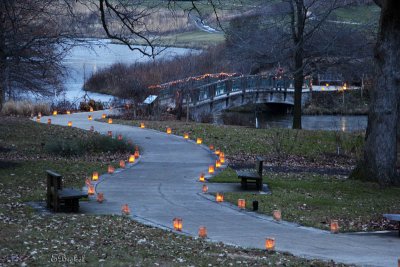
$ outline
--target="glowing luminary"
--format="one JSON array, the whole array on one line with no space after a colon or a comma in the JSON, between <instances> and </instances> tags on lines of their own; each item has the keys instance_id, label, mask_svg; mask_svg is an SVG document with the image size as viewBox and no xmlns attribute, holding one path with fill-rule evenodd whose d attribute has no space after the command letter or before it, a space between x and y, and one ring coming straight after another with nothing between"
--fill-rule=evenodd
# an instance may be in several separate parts
<instances>
[{"instance_id":1,"label":"glowing luminary","mask_svg":"<svg viewBox=\"0 0 400 267\"><path fill-rule=\"evenodd\" d=\"M198 144L202 144L202 138L197 138L196 143Z\"/></svg>"},{"instance_id":2,"label":"glowing luminary","mask_svg":"<svg viewBox=\"0 0 400 267\"><path fill-rule=\"evenodd\" d=\"M205 174L203 173L201 173L199 179L200 182L205 182Z\"/></svg>"},{"instance_id":3,"label":"glowing luminary","mask_svg":"<svg viewBox=\"0 0 400 267\"><path fill-rule=\"evenodd\" d=\"M214 153L217 155L220 155L220 150L217 148Z\"/></svg>"},{"instance_id":4,"label":"glowing luminary","mask_svg":"<svg viewBox=\"0 0 400 267\"><path fill-rule=\"evenodd\" d=\"M221 164L225 163L225 155L221 150L219 154L219 159L221 163Z\"/></svg>"},{"instance_id":5,"label":"glowing luminary","mask_svg":"<svg viewBox=\"0 0 400 267\"><path fill-rule=\"evenodd\" d=\"M126 166L125 161L124 160L120 160L119 166L121 167L119 168L125 168Z\"/></svg>"},{"instance_id":6,"label":"glowing luminary","mask_svg":"<svg viewBox=\"0 0 400 267\"><path fill-rule=\"evenodd\" d=\"M140 128L145 128L145 125L142 121L140 124Z\"/></svg>"},{"instance_id":7,"label":"glowing luminary","mask_svg":"<svg viewBox=\"0 0 400 267\"><path fill-rule=\"evenodd\" d=\"M217 160L215 166L216 168L220 168L221 167L221 163L220 160Z\"/></svg>"},{"instance_id":8,"label":"glowing luminary","mask_svg":"<svg viewBox=\"0 0 400 267\"><path fill-rule=\"evenodd\" d=\"M94 195L95 191L95 189L93 185L89 185L88 188L88 195Z\"/></svg>"},{"instance_id":9,"label":"glowing luminary","mask_svg":"<svg viewBox=\"0 0 400 267\"><path fill-rule=\"evenodd\" d=\"M90 106L90 110L89 108L90 112L93 112L94 111L93 107Z\"/></svg>"},{"instance_id":10,"label":"glowing luminary","mask_svg":"<svg viewBox=\"0 0 400 267\"><path fill-rule=\"evenodd\" d=\"M217 193L216 196L216 202L223 202L224 201L224 197L222 193Z\"/></svg>"},{"instance_id":11,"label":"glowing luminary","mask_svg":"<svg viewBox=\"0 0 400 267\"><path fill-rule=\"evenodd\" d=\"M98 193L97 196L97 202L102 203L104 200L104 193Z\"/></svg>"},{"instance_id":12,"label":"glowing luminary","mask_svg":"<svg viewBox=\"0 0 400 267\"><path fill-rule=\"evenodd\" d=\"M130 163L134 163L135 161L135 156L134 155L130 155L129 158L128 162Z\"/></svg>"},{"instance_id":13,"label":"glowing luminary","mask_svg":"<svg viewBox=\"0 0 400 267\"><path fill-rule=\"evenodd\" d=\"M92 177L92 179L93 181L97 181L99 177L99 176L98 172L93 172Z\"/></svg>"},{"instance_id":14,"label":"glowing luminary","mask_svg":"<svg viewBox=\"0 0 400 267\"><path fill-rule=\"evenodd\" d=\"M208 191L208 186L204 184L202 187L202 191L203 193L207 193Z\"/></svg>"},{"instance_id":15,"label":"glowing luminary","mask_svg":"<svg viewBox=\"0 0 400 267\"><path fill-rule=\"evenodd\" d=\"M266 237L265 246L266 250L271 251L275 249L275 239L273 238L268 237L267 239Z\"/></svg>"},{"instance_id":16,"label":"glowing luminary","mask_svg":"<svg viewBox=\"0 0 400 267\"><path fill-rule=\"evenodd\" d=\"M68 124L66 124L70 127L72 127L72 121L68 121Z\"/></svg>"},{"instance_id":17,"label":"glowing luminary","mask_svg":"<svg viewBox=\"0 0 400 267\"><path fill-rule=\"evenodd\" d=\"M199 238L207 238L207 228L205 226L201 226L200 225L198 234Z\"/></svg>"},{"instance_id":18,"label":"glowing luminary","mask_svg":"<svg viewBox=\"0 0 400 267\"><path fill-rule=\"evenodd\" d=\"M136 159L139 158L140 155L139 150L135 150L134 155L134 156Z\"/></svg>"},{"instance_id":19,"label":"glowing luminary","mask_svg":"<svg viewBox=\"0 0 400 267\"><path fill-rule=\"evenodd\" d=\"M184 133L183 137L185 138L183 139L189 139L189 134L188 133Z\"/></svg>"},{"instance_id":20,"label":"glowing luminary","mask_svg":"<svg viewBox=\"0 0 400 267\"><path fill-rule=\"evenodd\" d=\"M53 112L53 116L57 116L58 113L55 109Z\"/></svg>"},{"instance_id":21,"label":"glowing luminary","mask_svg":"<svg viewBox=\"0 0 400 267\"><path fill-rule=\"evenodd\" d=\"M113 174L115 170L115 168L111 165L109 165L108 168L108 172L109 174Z\"/></svg>"},{"instance_id":22,"label":"glowing luminary","mask_svg":"<svg viewBox=\"0 0 400 267\"><path fill-rule=\"evenodd\" d=\"M91 121L92 121L93 117L92 119L92 115L88 115L88 120Z\"/></svg>"},{"instance_id":23,"label":"glowing luminary","mask_svg":"<svg viewBox=\"0 0 400 267\"><path fill-rule=\"evenodd\" d=\"M209 174L214 174L215 170L214 166L212 165L210 165L208 169Z\"/></svg>"},{"instance_id":24,"label":"glowing luminary","mask_svg":"<svg viewBox=\"0 0 400 267\"><path fill-rule=\"evenodd\" d=\"M279 210L273 210L273 216L274 220L279 221L281 220L281 211Z\"/></svg>"},{"instance_id":25,"label":"glowing luminary","mask_svg":"<svg viewBox=\"0 0 400 267\"><path fill-rule=\"evenodd\" d=\"M67 115L70 115L71 113L68 109L66 112Z\"/></svg>"},{"instance_id":26,"label":"glowing luminary","mask_svg":"<svg viewBox=\"0 0 400 267\"><path fill-rule=\"evenodd\" d=\"M173 221L173 226L174 230L178 231L182 231L183 221L181 218L174 218Z\"/></svg>"},{"instance_id":27,"label":"glowing luminary","mask_svg":"<svg viewBox=\"0 0 400 267\"><path fill-rule=\"evenodd\" d=\"M337 220L332 220L330 224L330 229L331 233L336 234L339 232L339 225Z\"/></svg>"},{"instance_id":28,"label":"glowing luminary","mask_svg":"<svg viewBox=\"0 0 400 267\"><path fill-rule=\"evenodd\" d=\"M123 205L122 205L121 209L122 215L129 215L130 213L130 209L128 205L129 204L125 204Z\"/></svg>"},{"instance_id":29,"label":"glowing luminary","mask_svg":"<svg viewBox=\"0 0 400 267\"><path fill-rule=\"evenodd\" d=\"M245 199L238 199L238 207L241 209L245 209L246 205Z\"/></svg>"},{"instance_id":30,"label":"glowing luminary","mask_svg":"<svg viewBox=\"0 0 400 267\"><path fill-rule=\"evenodd\" d=\"M168 134L171 134L172 132L171 128L169 126L166 130L167 135Z\"/></svg>"},{"instance_id":31,"label":"glowing luminary","mask_svg":"<svg viewBox=\"0 0 400 267\"><path fill-rule=\"evenodd\" d=\"M109 118L108 120L108 124L112 124L113 123L112 118Z\"/></svg>"},{"instance_id":32,"label":"glowing luminary","mask_svg":"<svg viewBox=\"0 0 400 267\"><path fill-rule=\"evenodd\" d=\"M106 119L106 114L102 114L102 119Z\"/></svg>"}]
</instances>

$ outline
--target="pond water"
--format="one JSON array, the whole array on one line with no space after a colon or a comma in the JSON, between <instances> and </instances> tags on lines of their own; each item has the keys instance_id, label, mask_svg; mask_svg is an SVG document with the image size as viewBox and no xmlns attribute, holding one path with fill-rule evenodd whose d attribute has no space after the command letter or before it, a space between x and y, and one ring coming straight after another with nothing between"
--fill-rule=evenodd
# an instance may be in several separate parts
<instances>
[{"instance_id":1,"label":"pond water","mask_svg":"<svg viewBox=\"0 0 400 267\"><path fill-rule=\"evenodd\" d=\"M254 113L246 112L227 112L214 117L217 124L233 124L259 128L292 128L293 115L287 114L274 114L263 112ZM367 128L367 116L341 115L302 115L302 128L309 130L319 130L342 131L346 132L363 131Z\"/></svg>"},{"instance_id":2,"label":"pond water","mask_svg":"<svg viewBox=\"0 0 400 267\"><path fill-rule=\"evenodd\" d=\"M65 99L73 102L80 101L86 92L83 89L84 80L89 78L92 74L101 69L109 66L115 63L124 63L129 64L148 61L153 59L142 55L139 51L131 51L127 46L113 43L109 40L94 40L89 42L90 46L77 46L73 48L63 61L64 66L66 66L68 75L64 83L66 90L62 95L56 96L56 100L63 100ZM156 57L156 60L161 59L166 59L171 58L194 51L190 49L178 48L167 48ZM113 99L113 96L88 92L87 95L92 99L104 102L108 102Z\"/></svg>"}]
</instances>

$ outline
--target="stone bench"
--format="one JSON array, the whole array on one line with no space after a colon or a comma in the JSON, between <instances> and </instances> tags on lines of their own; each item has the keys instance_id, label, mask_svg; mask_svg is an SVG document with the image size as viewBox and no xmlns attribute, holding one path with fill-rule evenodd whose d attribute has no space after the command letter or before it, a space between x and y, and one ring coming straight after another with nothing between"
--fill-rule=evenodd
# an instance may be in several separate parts
<instances>
[{"instance_id":1,"label":"stone bench","mask_svg":"<svg viewBox=\"0 0 400 267\"><path fill-rule=\"evenodd\" d=\"M383 214L383 218L384 217L389 220L391 221L395 221L398 222L399 226L399 238L400 236L400 214Z\"/></svg>"}]
</instances>

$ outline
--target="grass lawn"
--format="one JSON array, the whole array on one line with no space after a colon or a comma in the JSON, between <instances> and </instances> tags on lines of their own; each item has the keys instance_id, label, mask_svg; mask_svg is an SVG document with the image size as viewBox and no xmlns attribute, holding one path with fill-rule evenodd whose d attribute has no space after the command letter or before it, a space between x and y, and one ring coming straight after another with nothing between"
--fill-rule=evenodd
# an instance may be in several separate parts
<instances>
[{"instance_id":1,"label":"grass lawn","mask_svg":"<svg viewBox=\"0 0 400 267\"><path fill-rule=\"evenodd\" d=\"M365 136L361 133L347 133L328 131L316 131L281 129L257 129L238 126L223 126L201 123L188 123L177 121L144 121L147 128L154 129L165 132L167 127L171 127L173 134L182 136L185 132L189 133L190 139L195 140L199 137L203 139L203 144L212 145L222 150L230 161L240 161L247 162L253 159L255 155L261 155L266 157L269 162L276 161L281 164L301 164L303 161L308 166L312 165L319 166L329 165L339 167L343 165L352 166L361 154ZM123 120L116 119L115 123L125 124L139 126L141 121ZM339 146L340 150L340 155L335 155Z\"/></svg>"},{"instance_id":2,"label":"grass lawn","mask_svg":"<svg viewBox=\"0 0 400 267\"><path fill-rule=\"evenodd\" d=\"M77 214L49 214L37 213L24 202L43 200L45 193L45 169L52 169L64 175L66 185L81 187L84 183L85 177L91 174L94 169L104 173L108 164L126 156L123 152L94 152L67 157L50 153L46 148L48 142L58 138L67 142L77 139L86 143L99 137L94 134L72 128L40 124L21 118L0 117L0 266L104 266L208 266L212 265L227 266L332 266L332 263L299 258L283 253L268 253L262 250L251 250L232 247L191 238L139 224L123 216L101 216Z\"/></svg>"},{"instance_id":3,"label":"grass lawn","mask_svg":"<svg viewBox=\"0 0 400 267\"><path fill-rule=\"evenodd\" d=\"M163 46L180 47L185 48L202 49L222 43L225 39L224 33L210 33L199 30L189 31L180 33L176 33L166 34L162 35L157 42L157 45ZM145 45L145 42L138 41L138 45Z\"/></svg>"},{"instance_id":4,"label":"grass lawn","mask_svg":"<svg viewBox=\"0 0 400 267\"><path fill-rule=\"evenodd\" d=\"M377 184L350 180L340 176L329 176L307 173L299 174L265 173L265 181L273 193L269 195L257 195L246 193L228 193L224 195L227 201L236 203L239 198L247 199L247 208L251 209L251 203L254 199L259 201L259 212L271 215L273 210L281 209L283 220L295 222L305 225L328 230L331 219L338 220L342 231L360 231L393 229L397 226L388 222L382 217L382 213L400 213L400 188L380 189ZM229 168L212 178L211 182L239 182L235 172Z\"/></svg>"},{"instance_id":5,"label":"grass lawn","mask_svg":"<svg viewBox=\"0 0 400 267\"><path fill-rule=\"evenodd\" d=\"M370 23L374 22L378 23L379 20L380 10L378 6L374 4L370 4L372 5L365 5L340 8L334 11L334 13L337 17L337 19L341 21L361 23Z\"/></svg>"},{"instance_id":6,"label":"grass lawn","mask_svg":"<svg viewBox=\"0 0 400 267\"><path fill-rule=\"evenodd\" d=\"M198 30L195 31L186 32L168 35L164 37L161 37L161 43L164 44L177 47L192 48L203 49L215 45L222 43L225 39L224 33L210 33Z\"/></svg>"}]
</instances>

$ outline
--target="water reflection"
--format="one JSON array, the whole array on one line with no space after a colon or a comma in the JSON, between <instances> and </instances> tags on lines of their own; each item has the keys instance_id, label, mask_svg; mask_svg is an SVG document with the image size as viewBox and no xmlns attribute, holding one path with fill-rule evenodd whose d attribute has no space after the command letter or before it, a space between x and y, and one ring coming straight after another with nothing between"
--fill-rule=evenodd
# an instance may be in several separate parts
<instances>
[{"instance_id":1,"label":"water reflection","mask_svg":"<svg viewBox=\"0 0 400 267\"><path fill-rule=\"evenodd\" d=\"M215 122L218 124L226 124L247 126L259 128L292 128L293 115L287 114L281 115L262 112L253 113L231 112L215 115ZM309 130L320 130L341 131L345 132L362 131L366 129L367 125L367 116L339 115L321 115L317 116L311 115L302 115L302 128Z\"/></svg>"}]
</instances>

